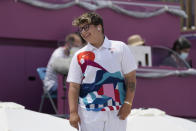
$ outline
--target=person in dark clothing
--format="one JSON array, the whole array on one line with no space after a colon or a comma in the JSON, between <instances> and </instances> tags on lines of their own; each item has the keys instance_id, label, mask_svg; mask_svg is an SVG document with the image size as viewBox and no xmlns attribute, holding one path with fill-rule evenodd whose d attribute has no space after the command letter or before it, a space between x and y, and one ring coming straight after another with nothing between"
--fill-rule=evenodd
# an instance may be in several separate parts
<instances>
[{"instance_id":1,"label":"person in dark clothing","mask_svg":"<svg viewBox=\"0 0 196 131\"><path fill-rule=\"evenodd\" d=\"M168 57L167 57L162 61L161 65L165 66L169 66L177 68L190 67L190 66L187 60L191 47L191 45L190 41L183 37L181 37L175 41L172 48L173 52L170 53Z\"/></svg>"}]
</instances>

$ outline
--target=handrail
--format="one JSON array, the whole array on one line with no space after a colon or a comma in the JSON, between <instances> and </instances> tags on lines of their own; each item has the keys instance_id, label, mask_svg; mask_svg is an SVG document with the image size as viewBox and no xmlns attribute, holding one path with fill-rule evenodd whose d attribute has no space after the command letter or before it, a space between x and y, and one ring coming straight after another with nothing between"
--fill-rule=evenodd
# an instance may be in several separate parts
<instances>
[{"instance_id":1,"label":"handrail","mask_svg":"<svg viewBox=\"0 0 196 131\"><path fill-rule=\"evenodd\" d=\"M161 8L166 6L170 8L180 9L180 6L176 5L172 5L166 4L162 5L164 4L149 3L139 2L140 1L136 2L124 1L115 0L112 0L112 3L122 5L131 5L138 6L153 7L157 7ZM81 0L84 1L93 1L91 0ZM104 0L95 0L98 1L106 1Z\"/></svg>"},{"instance_id":2,"label":"handrail","mask_svg":"<svg viewBox=\"0 0 196 131\"><path fill-rule=\"evenodd\" d=\"M136 76L137 77L142 78L146 78L150 79L155 78L162 78L170 76L191 76L189 75L194 76L196 76L196 69L190 68L192 69L182 70L176 70L160 69L142 69L140 68L135 71L137 71Z\"/></svg>"}]
</instances>

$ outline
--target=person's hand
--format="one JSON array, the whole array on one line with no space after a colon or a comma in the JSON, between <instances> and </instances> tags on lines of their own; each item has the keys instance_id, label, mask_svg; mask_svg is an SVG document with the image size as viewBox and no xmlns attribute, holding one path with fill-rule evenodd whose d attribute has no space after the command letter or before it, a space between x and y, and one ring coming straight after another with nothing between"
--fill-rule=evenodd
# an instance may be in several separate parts
<instances>
[{"instance_id":1,"label":"person's hand","mask_svg":"<svg viewBox=\"0 0 196 131\"><path fill-rule=\"evenodd\" d=\"M70 113L70 117L69 121L71 126L79 130L78 124L80 123L80 118L78 114L79 113Z\"/></svg>"},{"instance_id":2,"label":"person's hand","mask_svg":"<svg viewBox=\"0 0 196 131\"><path fill-rule=\"evenodd\" d=\"M130 113L131 111L131 105L124 103L120 109L117 115L118 116L120 120L125 120Z\"/></svg>"}]
</instances>

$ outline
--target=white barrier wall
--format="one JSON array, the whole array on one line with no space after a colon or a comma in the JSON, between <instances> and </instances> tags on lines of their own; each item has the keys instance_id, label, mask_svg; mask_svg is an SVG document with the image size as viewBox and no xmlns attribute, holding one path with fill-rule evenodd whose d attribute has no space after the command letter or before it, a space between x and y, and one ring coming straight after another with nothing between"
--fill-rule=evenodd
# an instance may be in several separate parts
<instances>
[{"instance_id":1,"label":"white barrier wall","mask_svg":"<svg viewBox=\"0 0 196 131\"><path fill-rule=\"evenodd\" d=\"M152 60L151 51L151 47L149 46L134 46L128 45L131 50L131 52L132 52L134 56L138 66L147 66L151 67L152 65Z\"/></svg>"}]
</instances>

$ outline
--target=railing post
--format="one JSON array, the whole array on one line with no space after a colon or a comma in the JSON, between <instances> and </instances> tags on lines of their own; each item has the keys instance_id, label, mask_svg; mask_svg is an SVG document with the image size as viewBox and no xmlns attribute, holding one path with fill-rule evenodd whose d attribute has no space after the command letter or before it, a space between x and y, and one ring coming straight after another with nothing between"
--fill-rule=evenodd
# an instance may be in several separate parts
<instances>
[{"instance_id":1,"label":"railing post","mask_svg":"<svg viewBox=\"0 0 196 131\"><path fill-rule=\"evenodd\" d=\"M181 29L184 30L184 26L186 26L184 24L185 20L182 16L180 20ZM184 5L184 0L180 0L180 5L182 10L185 10Z\"/></svg>"}]
</instances>

